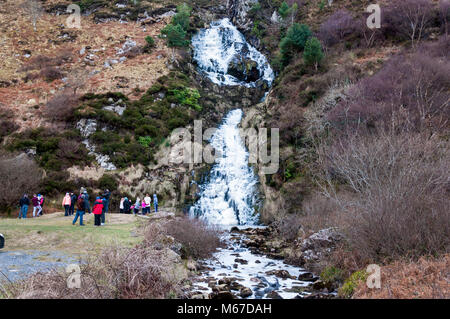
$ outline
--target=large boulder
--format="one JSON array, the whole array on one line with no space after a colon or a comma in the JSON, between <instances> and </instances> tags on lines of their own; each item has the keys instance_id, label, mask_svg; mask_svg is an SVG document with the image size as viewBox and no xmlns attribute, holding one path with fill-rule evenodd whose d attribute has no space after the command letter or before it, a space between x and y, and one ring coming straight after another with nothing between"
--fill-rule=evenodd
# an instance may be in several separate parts
<instances>
[{"instance_id":1,"label":"large boulder","mask_svg":"<svg viewBox=\"0 0 450 319\"><path fill-rule=\"evenodd\" d=\"M235 56L230 62L228 66L228 73L236 78L240 81L246 82L248 83L252 82L256 82L260 77L260 71L258 70L258 66L257 62L247 58L240 56Z\"/></svg>"},{"instance_id":2,"label":"large boulder","mask_svg":"<svg viewBox=\"0 0 450 319\"><path fill-rule=\"evenodd\" d=\"M239 29L245 31L243 32L251 30L253 23L252 19L249 17L248 13L252 6L258 2L258 0L228 0L228 15L233 23Z\"/></svg>"},{"instance_id":3,"label":"large boulder","mask_svg":"<svg viewBox=\"0 0 450 319\"><path fill-rule=\"evenodd\" d=\"M311 235L304 240L300 240L297 244L296 250L300 252L300 260L302 264L314 264L319 262L328 256L336 246L336 244L342 240L343 236L334 228L328 228L319 231Z\"/></svg>"}]
</instances>

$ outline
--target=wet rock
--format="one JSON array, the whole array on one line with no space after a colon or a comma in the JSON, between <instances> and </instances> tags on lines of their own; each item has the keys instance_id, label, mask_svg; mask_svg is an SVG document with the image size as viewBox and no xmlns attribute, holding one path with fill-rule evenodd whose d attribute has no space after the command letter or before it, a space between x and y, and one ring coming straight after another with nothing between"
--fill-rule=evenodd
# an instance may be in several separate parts
<instances>
[{"instance_id":1,"label":"wet rock","mask_svg":"<svg viewBox=\"0 0 450 319\"><path fill-rule=\"evenodd\" d=\"M300 274L297 279L301 281L315 281L320 278L317 278L319 277L313 275L313 274L309 272L305 272L305 273Z\"/></svg>"},{"instance_id":2,"label":"wet rock","mask_svg":"<svg viewBox=\"0 0 450 319\"><path fill-rule=\"evenodd\" d=\"M236 258L234 261L237 263L243 264L244 265L248 264L248 261L244 259L240 258Z\"/></svg>"},{"instance_id":3,"label":"wet rock","mask_svg":"<svg viewBox=\"0 0 450 319\"><path fill-rule=\"evenodd\" d=\"M271 270L266 272L266 275L273 275L280 278L284 279L291 278L296 278L292 276L291 276L289 272L285 270Z\"/></svg>"},{"instance_id":4,"label":"wet rock","mask_svg":"<svg viewBox=\"0 0 450 319\"><path fill-rule=\"evenodd\" d=\"M197 262L191 259L189 259L186 263L186 268L191 271L197 271L198 267L198 266Z\"/></svg>"},{"instance_id":5,"label":"wet rock","mask_svg":"<svg viewBox=\"0 0 450 319\"><path fill-rule=\"evenodd\" d=\"M209 297L214 300L228 300L235 299L235 297L231 292L227 291L220 291L222 292L214 293L210 294Z\"/></svg>"},{"instance_id":6,"label":"wet rock","mask_svg":"<svg viewBox=\"0 0 450 319\"><path fill-rule=\"evenodd\" d=\"M341 241L343 237L335 228L329 228L318 231L307 238L299 242L296 248L300 255L298 258L301 264L314 264L327 257L332 250L333 250L337 243Z\"/></svg>"},{"instance_id":7,"label":"wet rock","mask_svg":"<svg viewBox=\"0 0 450 319\"><path fill-rule=\"evenodd\" d=\"M317 280L312 284L312 288L315 290L320 290L327 289L329 291L333 290L332 289L332 283L325 282L321 280Z\"/></svg>"},{"instance_id":8,"label":"wet rock","mask_svg":"<svg viewBox=\"0 0 450 319\"><path fill-rule=\"evenodd\" d=\"M241 56L235 56L230 62L228 66L228 74L233 76L240 81L249 83L257 81L261 76L259 71L257 62Z\"/></svg>"},{"instance_id":9,"label":"wet rock","mask_svg":"<svg viewBox=\"0 0 450 319\"><path fill-rule=\"evenodd\" d=\"M218 284L220 285L216 285L212 287L212 291L215 292L219 292L230 291L230 289L228 285L226 284Z\"/></svg>"},{"instance_id":10,"label":"wet rock","mask_svg":"<svg viewBox=\"0 0 450 319\"><path fill-rule=\"evenodd\" d=\"M246 287L242 287L240 290L239 295L240 297L245 298L246 298L252 295L253 293L253 292L250 288Z\"/></svg>"},{"instance_id":11,"label":"wet rock","mask_svg":"<svg viewBox=\"0 0 450 319\"><path fill-rule=\"evenodd\" d=\"M230 229L231 234L232 233L240 233L240 231L238 227L234 226Z\"/></svg>"},{"instance_id":12,"label":"wet rock","mask_svg":"<svg viewBox=\"0 0 450 319\"><path fill-rule=\"evenodd\" d=\"M200 294L196 294L191 296L191 299L209 299L209 295L207 294L203 294L204 293Z\"/></svg>"},{"instance_id":13,"label":"wet rock","mask_svg":"<svg viewBox=\"0 0 450 319\"><path fill-rule=\"evenodd\" d=\"M272 299L283 299L277 292L273 291L269 292L266 296L267 298Z\"/></svg>"},{"instance_id":14,"label":"wet rock","mask_svg":"<svg viewBox=\"0 0 450 319\"><path fill-rule=\"evenodd\" d=\"M232 22L240 29L244 31L250 31L253 23L248 14L248 12L252 7L259 0L229 0L228 3L228 14L230 17Z\"/></svg>"}]
</instances>

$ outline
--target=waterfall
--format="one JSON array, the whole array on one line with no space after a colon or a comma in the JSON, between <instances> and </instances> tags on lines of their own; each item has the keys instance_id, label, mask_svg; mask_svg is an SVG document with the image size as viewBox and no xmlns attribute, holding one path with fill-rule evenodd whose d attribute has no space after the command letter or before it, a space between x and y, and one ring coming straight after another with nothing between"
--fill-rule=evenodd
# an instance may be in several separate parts
<instances>
[{"instance_id":1,"label":"waterfall","mask_svg":"<svg viewBox=\"0 0 450 319\"><path fill-rule=\"evenodd\" d=\"M230 21L227 17L218 21L212 22L210 28L200 30L192 39L192 44L194 48L194 59L197 63L201 71L206 74L213 83L221 85L242 85L248 87L255 87L258 81L245 82L228 73L229 69L229 63L238 57L250 61L256 62L256 67L259 73L259 79L267 82L270 87L274 78L274 73L265 56L255 49L254 47L247 43L244 37Z\"/></svg>"},{"instance_id":2,"label":"waterfall","mask_svg":"<svg viewBox=\"0 0 450 319\"><path fill-rule=\"evenodd\" d=\"M203 219L212 224L223 225L254 225L258 223L259 217L256 207L258 203L257 178L248 164L249 155L239 133L239 125L243 116L243 111L238 108L229 112L210 141L213 148L220 153L209 175L208 181L200 187L200 198L190 209L190 215ZM247 43L244 37L229 20L226 18L212 23L209 29L203 29L193 37L194 57L201 72L205 73L212 82L221 85L237 85L256 88L258 84L265 81L269 87L274 80L274 74L265 56ZM250 69L247 65L251 65L252 81L241 81L229 72L229 64L234 61L243 66L244 73Z\"/></svg>"},{"instance_id":3,"label":"waterfall","mask_svg":"<svg viewBox=\"0 0 450 319\"><path fill-rule=\"evenodd\" d=\"M241 121L243 113L239 108L228 113L222 124L211 138L211 146L221 154L212 169L209 176L209 180L205 184L200 186L201 190L201 196L197 203L191 207L190 212L191 216L199 217L213 224L226 225L252 225L258 223L258 216L255 211L255 206L257 203L257 185L258 181L252 170L248 165L248 153L242 140L239 133L239 124Z\"/></svg>"}]
</instances>

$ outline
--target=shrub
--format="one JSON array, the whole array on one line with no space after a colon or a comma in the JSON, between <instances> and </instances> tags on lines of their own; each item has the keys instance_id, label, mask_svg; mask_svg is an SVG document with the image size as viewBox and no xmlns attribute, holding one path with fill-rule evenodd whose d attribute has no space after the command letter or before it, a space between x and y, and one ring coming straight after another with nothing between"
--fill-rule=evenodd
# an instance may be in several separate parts
<instances>
[{"instance_id":1,"label":"shrub","mask_svg":"<svg viewBox=\"0 0 450 319\"><path fill-rule=\"evenodd\" d=\"M18 202L25 192L33 192L37 190L42 179L43 174L41 170L35 162L24 154L11 155L2 153L0 156L0 176L2 176L3 182L0 186L0 207L4 208L18 205Z\"/></svg>"},{"instance_id":2,"label":"shrub","mask_svg":"<svg viewBox=\"0 0 450 319\"><path fill-rule=\"evenodd\" d=\"M448 40L444 39L435 43L422 47L412 55L402 54L392 58L388 61L378 73L362 80L348 92L348 98L343 100L332 110L328 112L327 118L335 128L351 129L389 128L395 130L407 129L412 130L427 130L436 131L442 129L449 120L449 114L445 110L448 104L448 96L446 89L450 83L450 64L448 58Z\"/></svg>"},{"instance_id":3,"label":"shrub","mask_svg":"<svg viewBox=\"0 0 450 319\"><path fill-rule=\"evenodd\" d=\"M218 230L212 226L208 225L204 222L197 219L186 218L180 219L173 220L166 224L165 227L167 234L175 238L175 240L183 245L184 258L190 256L196 259L204 259L210 257L220 245L220 240Z\"/></svg>"},{"instance_id":4,"label":"shrub","mask_svg":"<svg viewBox=\"0 0 450 319\"><path fill-rule=\"evenodd\" d=\"M56 95L50 100L47 102L46 107L44 111L44 115L48 118L54 120L66 121L72 117L75 109L78 103L78 96L72 93L66 90Z\"/></svg>"},{"instance_id":5,"label":"shrub","mask_svg":"<svg viewBox=\"0 0 450 319\"><path fill-rule=\"evenodd\" d=\"M280 51L282 58L283 64L286 65L289 63L295 53L303 50L306 44L307 40L311 37L312 33L309 28L309 27L303 24L294 23L288 30L286 36L281 40L280 45Z\"/></svg>"},{"instance_id":6,"label":"shrub","mask_svg":"<svg viewBox=\"0 0 450 319\"><path fill-rule=\"evenodd\" d=\"M338 295L343 298L350 298L353 294L354 292L361 283L362 282L366 281L368 274L365 270L362 270L355 272L348 278L347 278L342 286L338 291Z\"/></svg>"},{"instance_id":7,"label":"shrub","mask_svg":"<svg viewBox=\"0 0 450 319\"><path fill-rule=\"evenodd\" d=\"M450 204L448 189L450 149L447 141L430 138L425 134L403 134L399 135L384 133L365 136L360 135L344 137L329 146L324 146L319 150L320 162L326 175L325 179L332 191L336 192L336 183L345 184L352 193L353 197L333 196L344 212L347 223L346 231L351 246L368 260L381 263L385 258L404 257L416 258L425 255L433 255L448 251L450 243L450 219L448 208Z\"/></svg>"},{"instance_id":8,"label":"shrub","mask_svg":"<svg viewBox=\"0 0 450 319\"><path fill-rule=\"evenodd\" d=\"M382 24L383 28L383 32L395 38L404 39L409 39L414 47L425 35L425 31L431 20L433 9L433 3L429 0L399 0L391 3L383 12L383 19Z\"/></svg>"},{"instance_id":9,"label":"shrub","mask_svg":"<svg viewBox=\"0 0 450 319\"><path fill-rule=\"evenodd\" d=\"M182 89L175 89L169 90L169 93L173 95L177 101L183 105L191 107L198 111L199 111L203 110L199 103L200 94L197 89L188 88L184 88Z\"/></svg>"},{"instance_id":10,"label":"shrub","mask_svg":"<svg viewBox=\"0 0 450 319\"><path fill-rule=\"evenodd\" d=\"M336 44L341 41L348 36L355 33L357 30L357 23L350 13L344 9L338 11L333 14L323 23L320 26L318 34L318 38L323 42L325 46L330 47Z\"/></svg>"},{"instance_id":11,"label":"shrub","mask_svg":"<svg viewBox=\"0 0 450 319\"><path fill-rule=\"evenodd\" d=\"M303 57L307 65L314 65L315 69L317 70L320 63L324 57L323 50L322 52L322 47L318 39L314 37L312 37L306 42L305 49L303 53Z\"/></svg>"},{"instance_id":12,"label":"shrub","mask_svg":"<svg viewBox=\"0 0 450 319\"><path fill-rule=\"evenodd\" d=\"M98 184L99 188L102 189L108 189L111 191L113 191L117 189L118 187L118 183L117 179L113 176L111 175L105 174L99 179Z\"/></svg>"},{"instance_id":13,"label":"shrub","mask_svg":"<svg viewBox=\"0 0 450 319\"><path fill-rule=\"evenodd\" d=\"M167 298L174 295L179 289L178 279L169 270L173 266L172 261L167 254L167 249L157 250L150 246L147 241L132 248L114 246L104 249L100 254L85 258L80 262L81 274L81 289L69 289L67 283L68 275L62 271L54 270L45 273L39 272L30 276L26 279L10 285L9 289L14 294L8 297L32 299L37 298L48 299L126 299Z\"/></svg>"},{"instance_id":14,"label":"shrub","mask_svg":"<svg viewBox=\"0 0 450 319\"><path fill-rule=\"evenodd\" d=\"M10 110L9 110L4 106L0 103L0 142L2 142L3 138L4 137L9 135L18 129L20 127L15 123L14 119L14 116Z\"/></svg>"},{"instance_id":15,"label":"shrub","mask_svg":"<svg viewBox=\"0 0 450 319\"><path fill-rule=\"evenodd\" d=\"M46 81L51 82L55 80L63 78L63 75L61 71L53 67L46 67L40 71L39 76L45 79Z\"/></svg>"}]
</instances>

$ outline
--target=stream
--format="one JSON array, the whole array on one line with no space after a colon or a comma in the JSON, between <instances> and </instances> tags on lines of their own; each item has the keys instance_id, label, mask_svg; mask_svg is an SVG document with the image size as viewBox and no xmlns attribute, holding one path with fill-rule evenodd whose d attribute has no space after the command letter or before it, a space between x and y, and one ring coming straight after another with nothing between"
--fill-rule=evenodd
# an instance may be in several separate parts
<instances>
[{"instance_id":1,"label":"stream","mask_svg":"<svg viewBox=\"0 0 450 319\"><path fill-rule=\"evenodd\" d=\"M193 294L202 294L214 292L232 292L234 297L249 298L291 298L308 295L304 288L311 285L311 280L307 281L298 280L299 275L306 273L304 269L288 265L280 260L275 260L246 247L244 243L248 239L245 232L230 231L230 229L260 229L267 226L261 225L257 208L260 204L260 196L258 192L258 179L248 163L249 154L239 134L239 128L244 112L240 109L235 109L228 112L210 141L215 150L220 154L210 172L207 181L200 188L200 198L190 209L189 213L192 218L198 218L224 229L223 241L227 244L225 248L219 248L212 258L203 262L203 269L193 286ZM255 63L259 74L257 81L265 81L269 88L274 79L274 73L265 56L247 43L244 37L227 18L211 23L210 28L202 30L193 37L194 57L199 70L214 83L219 85L255 87L256 81L245 81L228 72L233 61L245 61L246 65Z\"/></svg>"}]
</instances>

